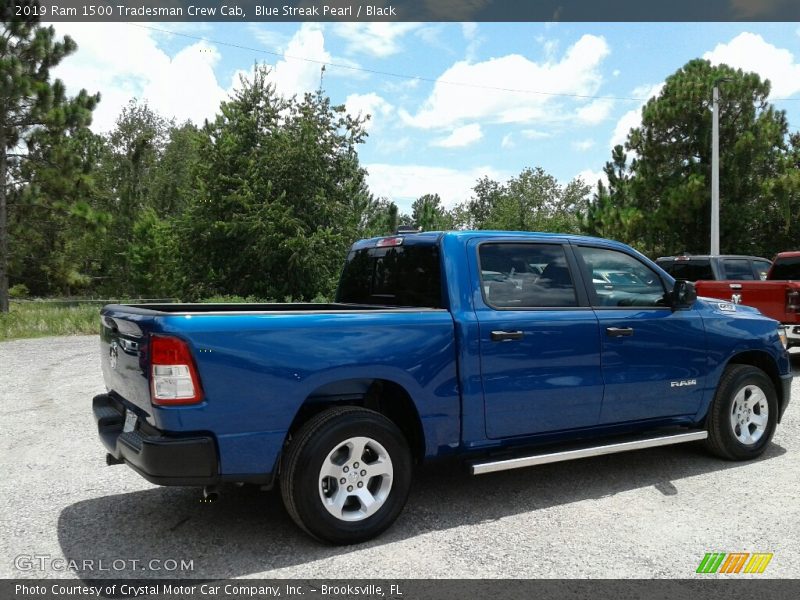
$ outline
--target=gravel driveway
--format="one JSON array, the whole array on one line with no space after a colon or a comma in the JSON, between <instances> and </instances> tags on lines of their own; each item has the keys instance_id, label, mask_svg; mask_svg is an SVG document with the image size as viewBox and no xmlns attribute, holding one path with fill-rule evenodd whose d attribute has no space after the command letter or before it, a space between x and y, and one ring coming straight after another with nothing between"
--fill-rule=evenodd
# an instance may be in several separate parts
<instances>
[{"instance_id":1,"label":"gravel driveway","mask_svg":"<svg viewBox=\"0 0 800 600\"><path fill-rule=\"evenodd\" d=\"M800 572L800 378L793 383L794 400L763 459L749 463L730 463L711 458L699 445L689 444L473 477L450 465L423 469L418 475L405 511L388 533L369 543L344 549L316 543L296 528L283 509L278 493L226 486L218 503L204 504L197 489L154 487L125 466L107 467L91 414L91 396L103 391L97 337L71 337L0 342L0 504L0 577L75 577L74 572L28 570L15 556L45 555L49 558L102 561L162 560L162 571L141 570L138 564L108 573L97 562L80 573L80 577L135 576L165 577L169 559L193 561L193 569L170 574L207 578L250 577L284 578L627 577L691 578L705 552L774 552L766 576L791 578ZM800 375L800 353L794 352L795 373Z\"/></svg>"}]
</instances>

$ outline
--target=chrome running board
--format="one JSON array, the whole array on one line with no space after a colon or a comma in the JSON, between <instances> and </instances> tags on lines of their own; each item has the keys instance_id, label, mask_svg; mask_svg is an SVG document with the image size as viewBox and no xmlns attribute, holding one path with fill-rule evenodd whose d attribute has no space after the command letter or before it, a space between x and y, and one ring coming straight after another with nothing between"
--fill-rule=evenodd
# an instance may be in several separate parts
<instances>
[{"instance_id":1,"label":"chrome running board","mask_svg":"<svg viewBox=\"0 0 800 600\"><path fill-rule=\"evenodd\" d=\"M672 434L635 440L544 453L499 460L478 461L471 464L471 474L476 475L545 464L642 449L676 444L702 440L708 438L708 432L703 430L683 433Z\"/></svg>"}]
</instances>

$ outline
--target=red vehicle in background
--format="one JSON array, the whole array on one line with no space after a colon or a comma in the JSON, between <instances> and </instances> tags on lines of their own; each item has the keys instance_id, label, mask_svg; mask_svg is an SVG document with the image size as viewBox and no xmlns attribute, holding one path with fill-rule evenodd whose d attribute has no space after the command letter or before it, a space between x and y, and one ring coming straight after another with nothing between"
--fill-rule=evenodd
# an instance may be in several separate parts
<instances>
[{"instance_id":1,"label":"red vehicle in background","mask_svg":"<svg viewBox=\"0 0 800 600\"><path fill-rule=\"evenodd\" d=\"M736 304L743 304L757 308L762 314L784 323L788 346L800 346L800 251L778 253L764 280L759 280L752 271L742 270L748 276L743 278L729 277L722 280L699 279L694 282L699 296L723 299ZM689 256L685 257L666 257L658 259L657 263L678 279L682 278L680 265L698 261L699 257ZM748 258L756 271L754 262L759 261L758 266L763 267L758 257L703 257L710 265L715 263L715 258L732 263L735 258L742 262ZM708 269L708 273L712 273L712 269Z\"/></svg>"}]
</instances>

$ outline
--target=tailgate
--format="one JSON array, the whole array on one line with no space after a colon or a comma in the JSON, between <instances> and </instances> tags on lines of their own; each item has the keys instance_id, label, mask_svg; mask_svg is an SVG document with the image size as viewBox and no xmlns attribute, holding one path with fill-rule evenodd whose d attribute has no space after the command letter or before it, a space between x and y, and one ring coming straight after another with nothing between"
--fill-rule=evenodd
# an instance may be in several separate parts
<instances>
[{"instance_id":1,"label":"tailgate","mask_svg":"<svg viewBox=\"0 0 800 600\"><path fill-rule=\"evenodd\" d=\"M116 310L106 307L101 312L101 363L104 380L109 393L134 405L147 414L151 414L151 409L147 346L150 331L155 318L132 314L127 314L122 310Z\"/></svg>"}]
</instances>

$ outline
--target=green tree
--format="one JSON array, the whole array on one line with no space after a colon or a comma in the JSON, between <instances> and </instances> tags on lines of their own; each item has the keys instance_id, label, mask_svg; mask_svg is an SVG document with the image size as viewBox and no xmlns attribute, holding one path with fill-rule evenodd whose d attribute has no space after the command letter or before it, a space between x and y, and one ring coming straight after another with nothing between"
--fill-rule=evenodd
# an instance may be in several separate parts
<instances>
[{"instance_id":1,"label":"green tree","mask_svg":"<svg viewBox=\"0 0 800 600\"><path fill-rule=\"evenodd\" d=\"M201 135L196 126L188 121L181 126L169 126L163 148L158 154L158 159L152 174L152 182L149 186L149 206L153 208L158 216L162 218L180 214L190 200L195 185L194 178L199 163L202 159L200 153Z\"/></svg>"},{"instance_id":2,"label":"green tree","mask_svg":"<svg viewBox=\"0 0 800 600\"><path fill-rule=\"evenodd\" d=\"M320 90L301 99L285 99L276 94L266 67L258 67L252 79L244 78L230 99L221 105L220 115L203 129L193 199L177 223L180 243L185 252L182 262L186 284L186 295L238 294L281 299L288 297L307 300L333 291L343 255L364 224L363 212L370 207L364 169L359 166L356 148L365 138L361 120L348 116L342 106L333 106Z\"/></svg>"},{"instance_id":3,"label":"green tree","mask_svg":"<svg viewBox=\"0 0 800 600\"><path fill-rule=\"evenodd\" d=\"M83 89L73 98L67 97L63 83L59 80L50 81L50 70L77 48L69 36L58 42L53 27L42 27L33 19L4 21L0 33L0 313L8 311L8 283L9 241L7 201L10 194L16 195L19 188L26 183L16 176L24 177L21 163L42 155L35 152L42 140L52 141L54 137L69 136L90 123L92 111L99 99L99 95L90 95Z\"/></svg>"},{"instance_id":4,"label":"green tree","mask_svg":"<svg viewBox=\"0 0 800 600\"><path fill-rule=\"evenodd\" d=\"M592 202L589 202L582 216L581 224L584 232L597 236L627 241L628 243L637 244L636 233L643 215L636 207L630 194L630 175L627 155L622 145L617 145L612 150L612 160L605 164L604 170L608 183L607 187L602 181L598 181L597 191Z\"/></svg>"},{"instance_id":5,"label":"green tree","mask_svg":"<svg viewBox=\"0 0 800 600\"><path fill-rule=\"evenodd\" d=\"M425 194L412 203L412 211L411 218L413 225L423 231L432 231L447 230L453 228L453 222L451 217L443 205L439 194Z\"/></svg>"},{"instance_id":6,"label":"green tree","mask_svg":"<svg viewBox=\"0 0 800 600\"><path fill-rule=\"evenodd\" d=\"M365 238L386 235L394 233L397 229L400 222L401 215L396 204L384 198L381 198L374 201L369 212L365 214L366 221L360 236Z\"/></svg>"},{"instance_id":7,"label":"green tree","mask_svg":"<svg viewBox=\"0 0 800 600\"><path fill-rule=\"evenodd\" d=\"M470 200L456 206L452 213L455 227L463 229L486 229L494 206L506 192L505 188L498 182L485 176L477 181L473 189L474 194Z\"/></svg>"},{"instance_id":8,"label":"green tree","mask_svg":"<svg viewBox=\"0 0 800 600\"><path fill-rule=\"evenodd\" d=\"M523 169L522 173L503 184L487 177L480 178L473 189L475 193L470 200L455 207L450 215L455 227L466 229L488 229L577 233L581 227L581 216L587 209L588 186L581 179L576 179L563 186L552 176L539 167Z\"/></svg>"},{"instance_id":9,"label":"green tree","mask_svg":"<svg viewBox=\"0 0 800 600\"><path fill-rule=\"evenodd\" d=\"M113 215L113 235L105 237L105 245L102 251L103 267L107 277L107 291L115 295L124 294L138 295L143 292L136 289L136 283L143 280L132 270L132 247L134 240L134 229L137 223L148 209L153 208L160 217L171 208L176 199L168 198L171 188L180 184L180 180L170 167L176 167L174 158L166 165L160 164L169 143L172 123L159 115L146 104L132 99L122 110L112 131L107 134L101 169L102 204L105 209ZM156 200L157 191L161 193Z\"/></svg>"},{"instance_id":10,"label":"green tree","mask_svg":"<svg viewBox=\"0 0 800 600\"><path fill-rule=\"evenodd\" d=\"M110 223L110 215L99 206L97 185L95 179L95 165L102 153L103 140L86 129L82 128L65 135L60 131L39 130L26 158L19 166L20 180L25 183L18 187L9 210L11 236L15 242L11 250L10 273L14 280L22 282L36 295L69 294L89 291L102 275L98 257L101 253L103 239Z\"/></svg>"},{"instance_id":11,"label":"green tree","mask_svg":"<svg viewBox=\"0 0 800 600\"><path fill-rule=\"evenodd\" d=\"M768 103L770 84L755 74L733 69L726 65L712 66L708 61L697 59L689 62L668 78L659 96L650 100L642 109L642 125L630 131L624 148L635 156L628 167L619 161L621 149L615 149L607 174L615 173L617 177L608 190L599 188L585 224L589 231L610 232L654 255L687 251L698 253L708 251L710 224L711 138L711 98L714 82L722 78L720 109L720 246L723 253L746 253L770 255L786 242L775 235L786 224L797 201L796 187L789 173L791 161L787 154L788 127L784 113ZM790 223L783 231L793 229Z\"/></svg>"},{"instance_id":12,"label":"green tree","mask_svg":"<svg viewBox=\"0 0 800 600\"><path fill-rule=\"evenodd\" d=\"M171 218L161 218L153 207L146 207L140 211L133 224L131 240L124 251L130 268L130 287L136 295L151 297L179 296L182 281L179 276L180 249Z\"/></svg>"}]
</instances>

